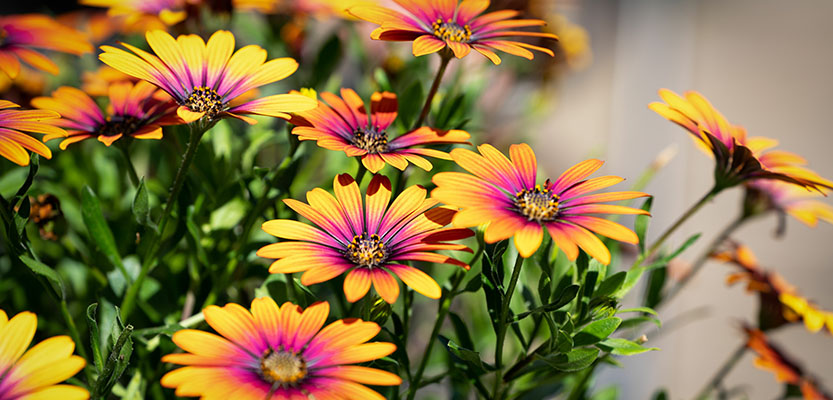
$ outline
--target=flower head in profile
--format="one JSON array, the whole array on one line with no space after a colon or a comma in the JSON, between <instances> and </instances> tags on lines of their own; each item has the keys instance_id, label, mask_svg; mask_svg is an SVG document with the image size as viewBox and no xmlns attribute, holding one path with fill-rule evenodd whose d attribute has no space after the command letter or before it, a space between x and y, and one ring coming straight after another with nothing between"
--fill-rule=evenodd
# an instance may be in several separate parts
<instances>
[{"instance_id":1,"label":"flower head in profile","mask_svg":"<svg viewBox=\"0 0 833 400\"><path fill-rule=\"evenodd\" d=\"M107 8L107 14L111 17L123 19L124 29L129 32L144 32L148 30L165 29L169 26L174 25L185 20L187 16L186 8L186 0L80 0L79 4L95 7Z\"/></svg>"},{"instance_id":2,"label":"flower head in profile","mask_svg":"<svg viewBox=\"0 0 833 400\"><path fill-rule=\"evenodd\" d=\"M815 227L821 221L833 224L833 206L818 199L823 195L785 182L773 180L760 180L747 183L745 187L745 207L751 210L759 211L774 211L782 215L788 215L810 227ZM784 225L780 224L779 233L784 232Z\"/></svg>"},{"instance_id":3,"label":"flower head in profile","mask_svg":"<svg viewBox=\"0 0 833 400\"><path fill-rule=\"evenodd\" d=\"M537 37L557 39L554 34L520 29L545 25L545 21L537 19L514 19L520 12L513 10L499 10L483 14L490 4L489 0L446 0L434 1L412 0L395 0L406 12L402 12L377 5L360 5L349 8L348 12L356 17L380 25L371 35L373 39L391 41L413 41L413 55L418 56L434 53L447 48L458 58L463 58L473 49L489 59L495 64L500 64L501 60L495 51L500 51L533 60L532 49L553 56L552 50L520 41L508 39L514 37Z\"/></svg>"},{"instance_id":4,"label":"flower head in profile","mask_svg":"<svg viewBox=\"0 0 833 400\"><path fill-rule=\"evenodd\" d=\"M179 104L177 113L187 124L204 118L211 122L223 117L235 117L251 123L256 121L241 114L254 114L289 119L292 112L302 112L313 108L318 104L315 100L297 94L278 94L242 102L248 92L259 87L282 79L292 74L299 64L291 58L282 58L266 61L266 51L259 46L250 45L234 51L235 40L233 34L227 31L216 31L206 43L198 35L180 35L176 40L164 31L156 30L145 33L147 41L156 56L128 44L123 44L130 52L110 46L102 46L103 53L98 57L106 64L124 73L152 83L166 92Z\"/></svg>"},{"instance_id":5,"label":"flower head in profile","mask_svg":"<svg viewBox=\"0 0 833 400\"><path fill-rule=\"evenodd\" d=\"M109 86L109 104L105 113L91 97L79 89L63 86L54 91L51 97L39 97L32 100L32 105L40 109L54 111L62 115L62 119L50 121L54 125L67 129L67 136L46 135L44 141L59 138L65 138L59 145L63 151L70 144L91 138L96 139L108 146L123 136L139 139L162 139L162 126L183 123L176 113L176 105L168 95L149 83L141 81L134 84L127 82L116 83Z\"/></svg>"},{"instance_id":6,"label":"flower head in profile","mask_svg":"<svg viewBox=\"0 0 833 400\"><path fill-rule=\"evenodd\" d=\"M67 135L66 131L50 123L60 118L59 114L53 111L37 110L20 110L17 104L4 100L0 100L0 155L19 165L24 166L29 164L30 157L26 149L49 159L52 154L50 149L43 143L23 132L28 132L45 134L51 137L62 137Z\"/></svg>"},{"instance_id":7,"label":"flower head in profile","mask_svg":"<svg viewBox=\"0 0 833 400\"><path fill-rule=\"evenodd\" d=\"M402 381L397 375L381 370L352 364L373 361L395 352L396 346L385 342L365 343L380 332L381 328L376 323L353 319L341 319L324 326L329 313L329 303L319 302L304 308L288 302L279 307L270 297L253 299L251 311L233 302L223 307L210 306L203 310L206 321L219 335L198 330L184 329L173 334L172 339L185 353L167 354L162 361L186 366L167 373L161 380L162 386L176 389L177 396L211 399L349 399L356 400L385 398L364 385L399 385Z\"/></svg>"},{"instance_id":8,"label":"flower head in profile","mask_svg":"<svg viewBox=\"0 0 833 400\"><path fill-rule=\"evenodd\" d=\"M446 228L456 211L446 207L436 207L437 201L426 198L426 190L419 186L410 186L391 202L391 184L387 177L375 175L367 187L364 204L358 184L349 174L341 174L334 179L334 196L319 187L307 192L307 203L291 199L283 200L288 206L318 227L292 220L273 220L263 223L263 230L271 235L289 240L264 246L256 252L261 257L277 259L269 268L270 273L283 273L304 272L300 281L306 285L324 282L346 272L344 291L348 301L354 302L365 296L372 284L379 296L389 303L394 303L399 296L399 286L392 273L414 290L430 298L440 298L441 287L427 274L416 268L401 264L408 261L422 261L455 265L468 269L467 264L451 257L435 253L436 250L458 250L471 251L466 246L447 242L473 236L471 229Z\"/></svg>"},{"instance_id":9,"label":"flower head in profile","mask_svg":"<svg viewBox=\"0 0 833 400\"><path fill-rule=\"evenodd\" d=\"M92 46L81 32L63 25L45 15L35 14L0 16L0 70L13 79L20 73L21 61L35 68L56 75L60 72L58 65L49 58L36 50L50 50L78 55L92 51Z\"/></svg>"},{"instance_id":10,"label":"flower head in profile","mask_svg":"<svg viewBox=\"0 0 833 400\"><path fill-rule=\"evenodd\" d=\"M479 154L466 149L453 149L450 154L453 160L472 175L458 172L442 172L435 175L432 181L438 186L430 195L440 202L463 209L454 216L453 225L463 227L472 227L487 223L484 239L489 244L512 237L520 256L527 258L534 254L542 242L544 228L548 231L557 245L572 260L576 259L580 248L603 264L609 264L611 255L607 248L594 232L618 241L638 243L636 233L621 225L592 214L649 214L643 210L617 205L601 204L607 202L625 200L648 196L641 192L612 192L589 195L589 193L609 187L625 180L615 175L586 179L603 165L603 161L591 159L572 166L554 181L546 180L543 184L537 183L537 160L531 148L524 143L510 146L510 159L489 144L478 146Z\"/></svg>"},{"instance_id":11,"label":"flower head in profile","mask_svg":"<svg viewBox=\"0 0 833 400\"><path fill-rule=\"evenodd\" d=\"M45 399L84 400L90 398L87 390L79 387L60 383L70 378L83 369L86 361L81 357L73 354L76 345L69 336L57 336L46 339L27 350L34 337L37 326L37 316L30 312L22 312L9 319L5 311L0 310L0 381L0 399L6 400L19 399Z\"/></svg>"},{"instance_id":12,"label":"flower head in profile","mask_svg":"<svg viewBox=\"0 0 833 400\"><path fill-rule=\"evenodd\" d=\"M388 92L376 92L372 95L370 112L366 111L364 103L357 93L351 89L341 89L341 97L326 92L321 94L323 100L316 109L296 114L292 121L297 125L292 132L302 140L316 140L319 146L330 150L343 151L349 156L359 156L363 164L369 171L376 173L388 163L400 170L404 170L410 162L427 171L432 169L432 165L424 156L449 159L448 154L439 150L417 146L437 144L464 143L471 137L467 132L460 130L439 130L427 127L421 127L394 138L389 137L389 131L397 116L398 103L396 94Z\"/></svg>"},{"instance_id":13,"label":"flower head in profile","mask_svg":"<svg viewBox=\"0 0 833 400\"><path fill-rule=\"evenodd\" d=\"M807 374L778 347L771 343L765 334L761 331L744 325L743 329L747 336L747 347L758 356L754 361L754 365L760 369L771 372L775 375L776 381L796 386L800 389L804 400L830 400L831 396L824 391L818 384L815 378Z\"/></svg>"},{"instance_id":14,"label":"flower head in profile","mask_svg":"<svg viewBox=\"0 0 833 400\"><path fill-rule=\"evenodd\" d=\"M716 161L715 170L716 188L725 188L748 182L763 180L778 180L802 187L819 190L833 186L833 182L822 178L812 171L801 166L806 163L801 157L789 152L769 150L779 143L773 139L762 137L748 137L746 131L743 127L731 124L705 97L694 91L686 92L683 97L667 89L661 89L658 94L666 102L653 102L648 106L652 110L689 131L699 148L712 155Z\"/></svg>"}]
</instances>

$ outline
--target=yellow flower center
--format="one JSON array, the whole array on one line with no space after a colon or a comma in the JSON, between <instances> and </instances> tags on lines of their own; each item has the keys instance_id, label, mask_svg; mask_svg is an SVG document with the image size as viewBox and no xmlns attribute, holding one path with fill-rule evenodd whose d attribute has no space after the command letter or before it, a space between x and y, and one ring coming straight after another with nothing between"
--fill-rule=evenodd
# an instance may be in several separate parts
<instances>
[{"instance_id":1,"label":"yellow flower center","mask_svg":"<svg viewBox=\"0 0 833 400\"><path fill-rule=\"evenodd\" d=\"M212 117L223 111L225 105L222 100L222 97L212 88L202 86L194 88L184 105L194 112L205 112L207 116Z\"/></svg>"},{"instance_id":2,"label":"yellow flower center","mask_svg":"<svg viewBox=\"0 0 833 400\"><path fill-rule=\"evenodd\" d=\"M282 385L290 385L294 384L305 377L307 373L307 367L305 361L299 356L293 353L282 351L270 351L261 359L260 365L262 376L268 381L272 383L278 383Z\"/></svg>"},{"instance_id":3,"label":"yellow flower center","mask_svg":"<svg viewBox=\"0 0 833 400\"><path fill-rule=\"evenodd\" d=\"M352 144L357 147L365 150L371 154L386 152L388 149L388 140L386 132L377 130L375 127L364 127L356 130L353 135Z\"/></svg>"},{"instance_id":4,"label":"yellow flower center","mask_svg":"<svg viewBox=\"0 0 833 400\"><path fill-rule=\"evenodd\" d=\"M551 192L549 182L543 188L537 184L533 190L525 189L517 193L514 203L518 211L530 221L553 221L559 212L559 198Z\"/></svg>"},{"instance_id":5,"label":"yellow flower center","mask_svg":"<svg viewBox=\"0 0 833 400\"><path fill-rule=\"evenodd\" d=\"M444 23L442 19L438 18L432 25L434 35L438 38L444 41L448 41L466 43L470 41L472 32L469 25L461 26L449 19Z\"/></svg>"},{"instance_id":6,"label":"yellow flower center","mask_svg":"<svg viewBox=\"0 0 833 400\"><path fill-rule=\"evenodd\" d=\"M134 132L138 129L140 122L138 118L131 116L118 116L109 118L103 125L99 126L95 133L101 136L111 136L119 134L123 134L128 135Z\"/></svg>"},{"instance_id":7,"label":"yellow flower center","mask_svg":"<svg viewBox=\"0 0 833 400\"><path fill-rule=\"evenodd\" d=\"M366 232L361 235L356 235L348 246L345 255L348 260L358 266L365 267L376 267L383 263L388 258L388 252L385 245L379 236L375 234L369 235L369 237Z\"/></svg>"}]
</instances>

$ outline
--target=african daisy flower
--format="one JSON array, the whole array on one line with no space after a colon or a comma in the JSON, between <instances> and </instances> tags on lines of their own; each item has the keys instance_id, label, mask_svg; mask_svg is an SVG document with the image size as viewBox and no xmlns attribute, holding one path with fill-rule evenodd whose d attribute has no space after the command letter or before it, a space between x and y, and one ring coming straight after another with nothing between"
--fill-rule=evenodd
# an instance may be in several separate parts
<instances>
[{"instance_id":1,"label":"african daisy flower","mask_svg":"<svg viewBox=\"0 0 833 400\"><path fill-rule=\"evenodd\" d=\"M360 156L362 164L374 174L389 164L400 170L404 170L410 162L427 171L432 169L432 164L422 156L450 159L446 152L427 148L413 148L417 146L436 144L465 143L471 137L467 132L460 130L452 130L442 131L427 127L421 127L389 140L388 131L397 116L398 103L396 94L388 92L375 92L371 97L371 108L368 114L361 98L351 89L341 89L341 97L331 93L321 93L322 101L316 109L296 114L292 121L298 126L293 129L292 133L299 136L299 140L316 140L319 146L330 150L343 151L349 156Z\"/></svg>"},{"instance_id":2,"label":"african daisy flower","mask_svg":"<svg viewBox=\"0 0 833 400\"><path fill-rule=\"evenodd\" d=\"M50 121L54 125L67 129L67 136L48 135L44 137L44 141L66 137L59 145L63 151L70 144L91 138L95 138L108 146L123 136L127 136L138 139L162 139L162 126L182 123L176 113L176 105L169 96L149 83L141 81L134 84L128 82L114 83L109 86L109 103L106 115L92 98L81 90L71 87L60 87L52 93L52 97L39 97L32 100L32 105L41 109L54 111L62 115L62 119Z\"/></svg>"},{"instance_id":3,"label":"african daisy flower","mask_svg":"<svg viewBox=\"0 0 833 400\"><path fill-rule=\"evenodd\" d=\"M234 52L235 39L232 33L223 30L215 32L206 43L197 35L181 35L176 39L160 30L146 32L147 42L158 57L128 44L122 44L135 54L110 46L102 46L103 53L98 57L106 64L122 72L154 84L169 94L180 105L176 112L187 124L204 118L209 123L226 116L242 119L250 123L256 122L240 114L255 114L290 119L290 112L302 112L313 108L318 104L315 100L297 94L280 94L264 97L238 104L243 95L258 87L280 80L292 74L298 67L298 63L290 58L279 58L266 62L266 51L257 45L246 46Z\"/></svg>"},{"instance_id":4,"label":"african daisy flower","mask_svg":"<svg viewBox=\"0 0 833 400\"><path fill-rule=\"evenodd\" d=\"M512 19L520 13L514 10L501 10L483 14L489 6L488 0L441 0L437 1L419 0L393 0L408 13L404 13L381 6L362 5L349 8L347 12L358 18L380 25L371 35L371 39L390 41L413 41L413 55L418 56L434 53L447 48L458 58L463 58L473 49L486 57L495 64L500 64L501 60L494 50L500 51L533 60L534 54L529 50L535 50L553 56L554 54L550 49L522 42L506 39L510 37L539 37L557 39L554 34L533 31L515 30L519 28L535 27L545 25L545 21L537 19Z\"/></svg>"},{"instance_id":5,"label":"african daisy flower","mask_svg":"<svg viewBox=\"0 0 833 400\"><path fill-rule=\"evenodd\" d=\"M15 78L19 73L22 61L37 69L45 71L55 75L59 74L59 67L51 59L35 50L50 50L78 55L92 51L92 46L81 32L65 26L46 16L37 14L30 14L26 15L0 16L0 69L10 77Z\"/></svg>"},{"instance_id":6,"label":"african daisy flower","mask_svg":"<svg viewBox=\"0 0 833 400\"><path fill-rule=\"evenodd\" d=\"M90 398L87 390L73 385L60 384L83 369L85 362L83 358L73 354L75 344L69 336L56 336L44 340L27 350L34 337L37 326L37 316L30 312L22 312L9 319L4 311L0 309L0 363L0 400L27 399L45 399L82 400Z\"/></svg>"},{"instance_id":7,"label":"african daisy flower","mask_svg":"<svg viewBox=\"0 0 833 400\"><path fill-rule=\"evenodd\" d=\"M487 243L493 243L514 236L514 243L520 255L526 259L534 254L542 242L544 228L548 231L557 245L572 260L576 259L580 248L604 264L610 264L610 251L593 232L627 243L638 243L638 238L634 232L617 223L589 214L649 214L643 210L617 205L599 204L604 202L624 200L648 196L641 192L613 192L591 195L587 194L621 182L624 178L609 176L585 179L602 166L603 161L592 159L584 161L570 168L554 181L546 180L544 184L537 184L537 160L532 150L526 143L510 146L510 160L490 144L478 146L479 154L463 149L453 149L450 154L455 162L473 175L457 172L440 172L431 179L438 187L430 193L433 199L463 209L453 217L453 225L461 227L471 227L489 223L484 238Z\"/></svg>"},{"instance_id":8,"label":"african daisy flower","mask_svg":"<svg viewBox=\"0 0 833 400\"><path fill-rule=\"evenodd\" d=\"M724 116L712 106L710 102L700 94L692 91L688 92L682 97L667 89L661 89L658 94L666 103L656 102L650 103L649 108L671 121L681 126L691 133L697 145L715 158L716 164L715 168L716 188L722 189L746 182L765 179L770 180L779 180L803 187L818 189L833 186L833 182L822 178L802 166L806 162L795 154L783 151L767 151L778 144L775 140L763 137L747 137L746 131L743 127L730 124Z\"/></svg>"},{"instance_id":9,"label":"african daisy flower","mask_svg":"<svg viewBox=\"0 0 833 400\"><path fill-rule=\"evenodd\" d=\"M300 280L305 286L329 280L345 272L344 291L348 301L354 302L365 296L372 284L379 296L389 303L394 303L399 295L399 285L391 274L398 276L403 282L414 290L430 298L440 298L441 287L429 276L417 268L401 264L406 261L423 261L456 265L468 269L469 265L456 259L432 252L436 250L458 250L471 251L466 246L447 242L473 236L470 229L445 228L456 211L446 207L436 207L437 201L426 198L427 190L417 185L406 189L388 206L391 196L391 184L387 177L375 175L368 186L363 207L361 193L355 179L346 173L334 178L335 197L319 187L307 192L307 203L290 199L284 200L285 204L319 227L292 220L272 220L264 223L262 229L271 235L290 240L264 246L256 253L262 257L276 259L269 268L270 273L291 273L305 271Z\"/></svg>"},{"instance_id":10,"label":"african daisy flower","mask_svg":"<svg viewBox=\"0 0 833 400\"><path fill-rule=\"evenodd\" d=\"M375 323L354 319L341 319L323 327L329 313L329 303L319 301L305 309L288 302L279 307L270 297L253 299L251 311L239 305L231 303L223 307L210 306L203 310L206 322L221 336L198 330L184 329L173 334L172 341L187 352L163 356L163 361L186 366L167 373L160 381L165 388L176 388L176 396L199 396L203 399L321 399L384 399L384 397L363 385L399 385L402 379L387 371L350 364L372 361L393 353L397 346L384 342L365 343L380 332L381 328Z\"/></svg>"},{"instance_id":11,"label":"african daisy flower","mask_svg":"<svg viewBox=\"0 0 833 400\"><path fill-rule=\"evenodd\" d=\"M186 0L79 0L80 4L89 6L107 8L108 16L124 18L125 29L130 32L142 32L155 29L164 29L168 26L174 25L182 21L187 17L186 7Z\"/></svg>"},{"instance_id":12,"label":"african daisy flower","mask_svg":"<svg viewBox=\"0 0 833 400\"><path fill-rule=\"evenodd\" d=\"M746 185L745 203L750 207L762 207L764 211L770 210L789 215L808 226L815 227L821 221L833 224L833 206L818 200L821 195L816 192L811 192L799 187L784 182L769 180L752 181Z\"/></svg>"},{"instance_id":13,"label":"african daisy flower","mask_svg":"<svg viewBox=\"0 0 833 400\"><path fill-rule=\"evenodd\" d=\"M0 100L0 155L19 165L24 166L29 164L30 157L26 150L34 152L50 160L52 154L50 149L40 141L22 132L40 133L56 137L66 136L66 131L49 123L61 116L54 111L34 110L19 110L17 104L4 100Z\"/></svg>"}]
</instances>

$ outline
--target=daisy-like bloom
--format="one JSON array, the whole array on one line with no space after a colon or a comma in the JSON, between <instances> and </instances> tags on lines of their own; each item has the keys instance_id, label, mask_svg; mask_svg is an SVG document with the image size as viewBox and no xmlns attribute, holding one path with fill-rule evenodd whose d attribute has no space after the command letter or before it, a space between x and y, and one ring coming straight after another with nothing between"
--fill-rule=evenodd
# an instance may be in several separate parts
<instances>
[{"instance_id":1,"label":"daisy-like bloom","mask_svg":"<svg viewBox=\"0 0 833 400\"><path fill-rule=\"evenodd\" d=\"M21 166L29 165L30 157L26 150L30 150L50 160L52 154L50 149L42 142L23 132L28 132L45 134L51 137L61 137L66 136L67 132L60 128L51 124L51 122L60 118L59 114L53 111L37 110L20 110L17 104L4 100L0 100L0 155Z\"/></svg>"},{"instance_id":2,"label":"daisy-like bloom","mask_svg":"<svg viewBox=\"0 0 833 400\"><path fill-rule=\"evenodd\" d=\"M63 151L70 144L91 138L95 138L108 146L123 136L127 136L138 139L162 139L162 126L182 123L176 112L176 105L169 96L148 82L141 81L135 84L128 82L115 83L109 86L109 103L106 115L92 98L81 90L71 87L60 87L52 93L52 97L39 97L32 100L32 105L40 109L54 111L62 115L62 119L50 121L54 125L67 129L67 135L46 135L44 141L66 137L59 145Z\"/></svg>"},{"instance_id":3,"label":"daisy-like bloom","mask_svg":"<svg viewBox=\"0 0 833 400\"><path fill-rule=\"evenodd\" d=\"M89 95L95 97L108 95L110 85L120 82L130 82L134 83L139 81L139 79L124 73L104 64L94 71L86 71L82 72L81 81L82 79L81 89Z\"/></svg>"},{"instance_id":4,"label":"daisy-like bloom","mask_svg":"<svg viewBox=\"0 0 833 400\"><path fill-rule=\"evenodd\" d=\"M121 18L127 32L144 32L148 30L163 29L181 22L187 17L186 6L186 0L79 0L80 4L89 6L107 8L107 14L111 17Z\"/></svg>"},{"instance_id":5,"label":"daisy-like bloom","mask_svg":"<svg viewBox=\"0 0 833 400\"><path fill-rule=\"evenodd\" d=\"M748 137L745 128L730 123L703 95L693 91L686 92L683 97L667 89L659 89L659 95L666 102L653 102L648 106L652 110L689 131L698 147L714 157L716 162L715 169L716 189L723 189L746 182L762 180L780 180L805 188L811 188L819 190L833 186L833 182L820 177L812 171L803 167L806 162L799 156L793 153L770 149L777 145L777 141L763 137Z\"/></svg>"},{"instance_id":6,"label":"daisy-like bloom","mask_svg":"<svg viewBox=\"0 0 833 400\"><path fill-rule=\"evenodd\" d=\"M307 203L290 199L284 200L285 204L319 227L292 220L272 220L264 223L262 229L271 235L289 240L264 246L256 253L262 257L276 259L269 268L270 273L291 273L305 271L300 280L305 286L329 280L345 272L344 291L348 301L354 302L365 296L372 284L379 296L389 303L394 303L399 296L399 285L391 274L398 276L403 282L414 290L430 298L440 298L441 288L430 276L418 269L401 263L409 260L450 264L468 269L469 265L456 259L433 252L437 250L470 250L467 246L446 242L471 237L474 233L470 229L446 228L456 211L447 207L435 207L438 202L426 197L427 191L419 185L406 188L391 204L391 184L387 177L375 175L368 186L363 207L359 186L349 174L341 174L334 179L334 196L319 187L307 192Z\"/></svg>"},{"instance_id":7,"label":"daisy-like bloom","mask_svg":"<svg viewBox=\"0 0 833 400\"><path fill-rule=\"evenodd\" d=\"M76 30L63 25L45 15L35 14L0 16L0 69L11 78L15 78L20 71L22 61L35 68L55 75L59 74L59 67L51 59L35 50L50 50L78 55L92 51L92 46L87 40L84 34Z\"/></svg>"},{"instance_id":8,"label":"daisy-like bloom","mask_svg":"<svg viewBox=\"0 0 833 400\"><path fill-rule=\"evenodd\" d=\"M773 211L791 216L809 227L815 227L821 221L833 224L833 206L827 203L818 200L822 195L817 192L807 190L788 183L770 180L762 180L748 183L745 188L745 198L744 203L748 209L760 209L764 211Z\"/></svg>"},{"instance_id":9,"label":"daisy-like bloom","mask_svg":"<svg viewBox=\"0 0 833 400\"><path fill-rule=\"evenodd\" d=\"M538 37L556 39L555 34L517 29L521 28L545 26L545 21L537 19L514 19L520 12L513 10L501 10L482 14L491 4L488 0L441 0L437 1L421 0L393 0L407 12L404 13L381 6L362 5L349 8L347 13L380 26L370 34L372 39L390 41L413 41L413 55L418 56L435 53L448 47L458 59L468 55L472 49L480 53L496 64L500 64L501 60L495 50L530 59L534 57L531 49L553 56L553 50L523 42L506 39L513 37Z\"/></svg>"},{"instance_id":10,"label":"daisy-like bloom","mask_svg":"<svg viewBox=\"0 0 833 400\"><path fill-rule=\"evenodd\" d=\"M103 53L98 57L106 64L124 73L152 83L166 92L179 104L177 113L187 124L204 118L210 123L222 117L236 117L252 124L256 121L240 114L255 114L290 119L290 113L310 110L318 104L315 100L296 94L276 94L237 104L249 92L259 87L282 79L294 73L299 64L291 58L279 58L266 62L266 51L257 45L246 46L234 52L235 41L232 33L223 30L215 32L206 43L197 35L181 35L176 39L162 30L146 32L147 41L156 56L128 44L122 44L135 54L110 46L102 46Z\"/></svg>"},{"instance_id":11,"label":"daisy-like bloom","mask_svg":"<svg viewBox=\"0 0 833 400\"><path fill-rule=\"evenodd\" d=\"M321 93L322 101L316 109L296 114L292 121L297 125L292 132L302 140L316 140L320 147L337 151L344 151L347 156L358 156L365 167L374 174L389 164L400 170L404 170L410 162L427 171L432 169L432 164L422 156L450 159L447 153L435 149L415 147L436 144L466 143L470 136L467 132L460 130L438 130L428 127L421 127L392 139L389 138L388 130L397 116L398 103L396 94L388 92L375 92L371 97L371 110L367 112L363 101L353 89L341 89L341 97L331 93Z\"/></svg>"},{"instance_id":12,"label":"daisy-like bloom","mask_svg":"<svg viewBox=\"0 0 833 400\"><path fill-rule=\"evenodd\" d=\"M163 361L186 366L167 373L160 381L165 388L176 388L176 396L200 397L204 399L280 400L287 399L307 399L326 400L345 399L360 400L385 398L363 385L398 385L402 382L398 376L382 370L349 364L373 361L393 353L397 346L384 342L365 343L380 332L381 328L375 323L354 319L341 319L324 326L329 313L329 303L319 301L305 309L288 302L279 307L270 297L254 299L250 310L232 303L222 307L210 306L203 310L206 322L221 336L198 330L184 329L173 334L172 341L187 352L163 356Z\"/></svg>"},{"instance_id":13,"label":"daisy-like bloom","mask_svg":"<svg viewBox=\"0 0 833 400\"><path fill-rule=\"evenodd\" d=\"M619 241L636 244L639 240L634 232L619 224L590 214L650 214L643 210L618 205L600 204L605 202L625 200L649 196L641 192L611 192L591 195L587 194L608 187L625 180L615 176L605 176L589 179L585 179L602 166L603 162L595 159L586 160L570 168L554 181L548 179L542 184L537 184L537 160L532 150L526 143L510 146L510 160L493 146L486 144L477 147L480 154L464 149L453 149L450 154L453 160L472 175L458 172L440 172L431 179L438 186L430 195L439 201L463 209L453 217L453 225L461 227L471 227L489 223L484 235L486 243L493 243L514 236L514 243L520 255L526 259L534 254L542 242L544 229L548 230L552 238L569 259L576 260L580 248L606 266L610 261L610 252L594 232Z\"/></svg>"},{"instance_id":14,"label":"daisy-like bloom","mask_svg":"<svg viewBox=\"0 0 833 400\"><path fill-rule=\"evenodd\" d=\"M781 294L779 298L782 304L794 315L793 320L803 320L806 329L811 332L815 333L826 327L829 333L833 334L833 312L820 309L817 305L803 297L793 293L786 292Z\"/></svg>"},{"instance_id":15,"label":"daisy-like bloom","mask_svg":"<svg viewBox=\"0 0 833 400\"><path fill-rule=\"evenodd\" d=\"M10 320L4 310L0 310L0 361L0 400L28 399L35 400L60 399L65 400L84 400L90 398L87 390L73 385L59 384L82 370L86 362L83 358L73 354L75 344L69 336L56 336L44 340L27 350L34 337L37 326L37 316L27 311L19 313Z\"/></svg>"},{"instance_id":16,"label":"daisy-like bloom","mask_svg":"<svg viewBox=\"0 0 833 400\"><path fill-rule=\"evenodd\" d=\"M762 331L746 326L742 327L747 335L747 347L759 356L754 360L754 365L760 369L772 372L778 382L794 385L799 388L805 400L830 400L831 396L827 394L818 384L814 378L808 375L793 361L788 358L784 352L770 342L766 336Z\"/></svg>"}]
</instances>

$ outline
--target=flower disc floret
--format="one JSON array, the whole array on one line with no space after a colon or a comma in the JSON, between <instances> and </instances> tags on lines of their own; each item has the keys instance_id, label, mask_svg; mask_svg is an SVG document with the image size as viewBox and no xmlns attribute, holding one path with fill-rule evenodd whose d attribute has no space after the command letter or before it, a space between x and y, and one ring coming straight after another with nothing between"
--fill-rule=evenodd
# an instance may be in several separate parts
<instances>
[{"instance_id":1,"label":"flower disc floret","mask_svg":"<svg viewBox=\"0 0 833 400\"><path fill-rule=\"evenodd\" d=\"M370 154L375 154L387 152L388 148L388 138L385 131L372 126L370 127L363 127L357 128L353 135L352 144L357 147L366 151Z\"/></svg>"},{"instance_id":2,"label":"flower disc floret","mask_svg":"<svg viewBox=\"0 0 833 400\"><path fill-rule=\"evenodd\" d=\"M368 235L366 231L361 235L356 235L348 246L345 255L349 260L359 266L373 268L379 266L387 260L388 256L388 252L386 247L379 235L375 234Z\"/></svg>"},{"instance_id":3,"label":"flower disc floret","mask_svg":"<svg viewBox=\"0 0 833 400\"><path fill-rule=\"evenodd\" d=\"M537 185L532 189L524 189L516 194L514 203L519 212L528 218L529 221L551 221L555 219L558 214L559 206L559 197L552 193L550 180L547 180L545 186Z\"/></svg>"},{"instance_id":4,"label":"flower disc floret","mask_svg":"<svg viewBox=\"0 0 833 400\"><path fill-rule=\"evenodd\" d=\"M225 110L225 105L222 98L215 89L204 86L195 87L183 105L187 106L192 111L205 113L206 116L213 117Z\"/></svg>"},{"instance_id":5,"label":"flower disc floret","mask_svg":"<svg viewBox=\"0 0 833 400\"><path fill-rule=\"evenodd\" d=\"M285 351L277 351L269 350L264 357L261 358L260 365L262 375L267 381L284 386L292 385L304 378L307 373L307 366L305 360L300 356L294 353Z\"/></svg>"},{"instance_id":6,"label":"flower disc floret","mask_svg":"<svg viewBox=\"0 0 833 400\"><path fill-rule=\"evenodd\" d=\"M432 25L434 35L439 39L445 41L450 41L462 43L467 43L470 41L472 33L469 25L465 25L461 26L449 19L445 22L439 17Z\"/></svg>"}]
</instances>

